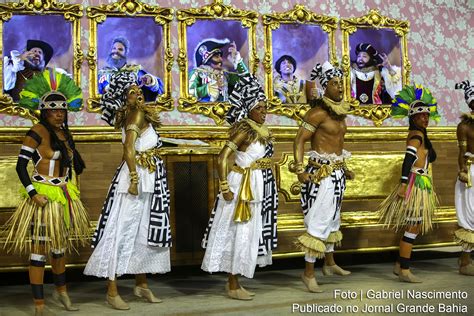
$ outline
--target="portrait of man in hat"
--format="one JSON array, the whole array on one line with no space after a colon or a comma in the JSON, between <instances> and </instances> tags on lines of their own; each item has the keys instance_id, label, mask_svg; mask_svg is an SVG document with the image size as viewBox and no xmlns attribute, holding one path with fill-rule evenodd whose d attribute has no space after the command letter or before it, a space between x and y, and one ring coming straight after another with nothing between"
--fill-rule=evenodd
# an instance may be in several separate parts
<instances>
[{"instance_id":1,"label":"portrait of man in hat","mask_svg":"<svg viewBox=\"0 0 474 316\"><path fill-rule=\"evenodd\" d=\"M138 64L128 63L128 59L130 50L130 44L127 38L122 36L117 36L112 39L112 43L106 59L107 65L99 70L98 75L98 90L100 94L104 94L109 85L111 75L118 72L131 72L135 73L138 82L137 83L142 89L146 102L150 102L155 101L158 95L163 94L164 90L162 80L157 76L151 74L142 68L142 66Z\"/></svg>"},{"instance_id":2,"label":"portrait of man in hat","mask_svg":"<svg viewBox=\"0 0 474 316\"><path fill-rule=\"evenodd\" d=\"M311 94L307 97L306 86L306 80L300 79L294 74L297 68L297 63L294 57L290 55L283 55L276 61L274 69L277 73L273 81L274 95L280 99L282 103L307 103L308 99L312 99L313 95Z\"/></svg>"},{"instance_id":3,"label":"portrait of man in hat","mask_svg":"<svg viewBox=\"0 0 474 316\"><path fill-rule=\"evenodd\" d=\"M10 51L9 55L4 57L3 69L4 87L5 93L9 94L15 102L19 100L19 94L27 80L31 78L37 73L44 71L54 54L54 50L50 44L44 41L39 40L29 39L26 44L26 49L22 52L15 50ZM56 72L67 74L66 71L60 68L55 68Z\"/></svg>"},{"instance_id":4,"label":"portrait of man in hat","mask_svg":"<svg viewBox=\"0 0 474 316\"><path fill-rule=\"evenodd\" d=\"M201 41L196 47L194 53L194 63L195 67L191 72L189 78L189 94L195 97L201 102L222 102L227 101L234 85L235 85L239 78L239 74L247 73L248 70L238 50L235 42L232 42L228 39L221 40L213 38L208 38ZM235 71L224 68L223 49L228 44L228 52L227 59L233 66Z\"/></svg>"},{"instance_id":5,"label":"portrait of man in hat","mask_svg":"<svg viewBox=\"0 0 474 316\"><path fill-rule=\"evenodd\" d=\"M351 67L351 88L352 96L359 101L361 105L368 104L390 104L396 93L402 89L401 68L390 63L389 58L385 53L380 53L369 43L358 43L355 48L356 60L353 61Z\"/></svg>"}]
</instances>

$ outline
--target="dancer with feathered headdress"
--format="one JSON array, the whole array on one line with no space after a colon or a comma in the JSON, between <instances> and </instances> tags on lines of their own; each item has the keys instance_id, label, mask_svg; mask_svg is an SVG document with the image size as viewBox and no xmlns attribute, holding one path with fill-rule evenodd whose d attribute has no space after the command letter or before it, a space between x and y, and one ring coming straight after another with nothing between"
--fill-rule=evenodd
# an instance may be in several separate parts
<instances>
[{"instance_id":1,"label":"dancer with feathered headdress","mask_svg":"<svg viewBox=\"0 0 474 316\"><path fill-rule=\"evenodd\" d=\"M72 305L66 290L64 253L78 246L84 246L89 238L89 221L87 212L79 198L79 191L73 181L75 176L81 173L85 166L76 148L67 123L67 111L79 111L82 105L82 94L80 88L67 76L48 69L28 80L20 94L20 106L39 113L40 122L32 127L27 133L20 151L16 168L19 177L24 187L21 192L23 198L15 212L6 224L7 238L5 244L9 251L20 253L31 252L29 273L37 315L41 315L44 309L43 279L46 256L51 252L51 264L56 291L53 292L53 297L61 302L67 310L78 310ZM34 173L28 176L27 165L31 159L34 164Z\"/></svg>"},{"instance_id":2,"label":"dancer with feathered headdress","mask_svg":"<svg viewBox=\"0 0 474 316\"><path fill-rule=\"evenodd\" d=\"M402 174L400 183L391 194L380 204L379 211L381 222L388 226L393 226L397 230L404 230L404 234L400 242L399 259L396 263L393 272L398 275L400 281L414 283L423 282L419 278L413 275L409 269L412 246L418 234L424 234L432 229L432 219L438 203L431 176L428 171L428 165L436 160L436 153L428 137L426 129L430 118L436 121L440 119L437 109L437 102L429 90L421 85L415 85L404 87L396 96L392 104L392 116L398 118L409 117L409 132L407 138L407 148L402 167Z\"/></svg>"}]
</instances>

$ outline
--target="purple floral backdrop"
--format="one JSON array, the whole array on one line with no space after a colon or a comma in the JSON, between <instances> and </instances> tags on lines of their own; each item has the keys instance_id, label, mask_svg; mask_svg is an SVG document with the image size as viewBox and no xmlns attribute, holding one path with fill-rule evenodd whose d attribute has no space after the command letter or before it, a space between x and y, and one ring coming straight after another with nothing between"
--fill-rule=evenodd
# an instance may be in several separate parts
<instances>
[{"instance_id":1,"label":"purple floral backdrop","mask_svg":"<svg viewBox=\"0 0 474 316\"><path fill-rule=\"evenodd\" d=\"M410 21L411 31L408 40L408 53L412 66L411 80L428 86L437 98L442 118L438 126L453 126L457 124L459 115L468 110L461 91L454 90L455 83L467 79L474 80L474 58L472 52L474 48L474 16L474 2L470 0L453 0L449 1L431 0L422 1L416 0L340 0L296 1L292 0L270 1L250 1L246 0L232 1L226 0L225 4L231 4L240 9L254 10L261 14L288 11L296 4L304 3L311 11L340 18L356 17L366 15L371 8L378 8L383 15ZM214 121L204 116L178 112L176 109L169 112L162 112L162 119L165 125L214 125ZM145 3L178 9L185 8L194 8L209 4L210 0L144 0ZM83 111L69 115L71 125L81 126L86 125L104 125L100 120L99 115ZM30 125L30 121L11 116L0 115L0 126L13 126ZM175 61L172 71L172 94L176 104L179 96L179 68ZM171 48L175 58L179 55L178 42L177 21L173 21L171 27ZM264 56L264 37L263 27L260 21L257 27L257 51L261 61ZM89 31L87 17L81 20L82 30L82 40L81 47L87 56ZM281 116L269 115L268 122L275 125L297 125L293 120ZM350 117L347 124L351 126L372 126L371 122L358 117ZM69 3L82 3L84 7L114 2L101 0L70 0ZM88 67L85 60L82 70L82 83L86 98L88 89ZM338 58L341 58L341 34L339 30L336 37ZM405 122L388 119L383 126L399 125ZM263 79L263 66L259 66L258 76Z\"/></svg>"}]
</instances>

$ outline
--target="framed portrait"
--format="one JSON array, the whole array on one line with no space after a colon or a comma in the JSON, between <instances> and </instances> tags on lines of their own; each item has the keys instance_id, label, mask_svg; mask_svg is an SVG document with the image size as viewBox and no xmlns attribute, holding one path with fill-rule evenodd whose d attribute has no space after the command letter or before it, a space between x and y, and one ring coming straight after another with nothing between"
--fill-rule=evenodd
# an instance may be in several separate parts
<instances>
[{"instance_id":1,"label":"framed portrait","mask_svg":"<svg viewBox=\"0 0 474 316\"><path fill-rule=\"evenodd\" d=\"M146 103L153 104L163 110L170 110L174 107L171 97L171 70L173 59L170 47L170 24L173 18L173 10L145 4L135 0L123 0L112 4L86 8L90 25L89 52L87 57L89 64L89 90L88 111L95 112L99 110L97 106L101 94L106 92L112 76L116 73L126 71L136 74L137 82L143 91Z\"/></svg>"},{"instance_id":2,"label":"framed portrait","mask_svg":"<svg viewBox=\"0 0 474 316\"><path fill-rule=\"evenodd\" d=\"M264 60L266 91L269 98L270 107L269 112L287 116L296 120L301 120L308 109L310 100L319 97L323 91L310 78L311 71L316 64L329 61L333 64L337 63L335 56L335 31L337 27L337 19L333 17L318 15L308 10L302 5L296 5L292 10L282 13L267 14L263 16L265 40L265 56Z\"/></svg>"},{"instance_id":3,"label":"framed portrait","mask_svg":"<svg viewBox=\"0 0 474 316\"><path fill-rule=\"evenodd\" d=\"M5 114L16 115L36 121L38 113L34 113L29 110L17 106L19 95L26 81L46 68L54 68L58 71L67 74L80 86L80 70L83 58L83 54L80 48L80 19L84 13L81 5L73 5L47 0L33 2L25 0L18 3L12 3L0 4L0 49L3 53L0 63L0 82L2 86L0 97L0 112Z\"/></svg>"},{"instance_id":4,"label":"framed portrait","mask_svg":"<svg viewBox=\"0 0 474 316\"><path fill-rule=\"evenodd\" d=\"M258 61L255 44L256 40L255 28L258 18L257 12L240 10L230 6L224 5L221 0L215 0L213 4L195 9L178 10L177 15L178 19L179 53L178 61L180 70L180 94L178 110L205 115L213 119L218 124L223 124L225 114L229 106L228 99L234 86L238 80L240 74L247 72L255 72Z\"/></svg>"},{"instance_id":5,"label":"framed portrait","mask_svg":"<svg viewBox=\"0 0 474 316\"><path fill-rule=\"evenodd\" d=\"M409 22L392 19L381 15L377 10L371 10L367 15L358 18L342 19L341 26L343 37L343 61L345 98L354 106L353 114L372 120L377 127L390 115L390 107L391 101L404 85L408 84L411 67L408 57L407 42L407 35L409 31Z\"/></svg>"}]
</instances>

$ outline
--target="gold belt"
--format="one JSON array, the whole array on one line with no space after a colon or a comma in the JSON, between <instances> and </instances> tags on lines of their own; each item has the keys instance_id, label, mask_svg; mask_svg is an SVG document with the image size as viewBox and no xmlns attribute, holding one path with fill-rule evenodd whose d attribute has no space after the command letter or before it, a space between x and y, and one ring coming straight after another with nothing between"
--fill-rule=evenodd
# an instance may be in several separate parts
<instances>
[{"instance_id":1,"label":"gold belt","mask_svg":"<svg viewBox=\"0 0 474 316\"><path fill-rule=\"evenodd\" d=\"M153 148L148 150L140 152L138 150L136 153L135 159L137 164L142 167L148 169L149 173L152 173L156 171L156 166L155 157L161 159L158 148Z\"/></svg>"},{"instance_id":2,"label":"gold belt","mask_svg":"<svg viewBox=\"0 0 474 316\"><path fill-rule=\"evenodd\" d=\"M239 191L238 199L234 214L233 220L236 222L245 222L249 221L251 217L250 204L249 204L254 198L252 193L250 177L252 170L263 169L268 169L272 167L272 162L271 158L262 158L253 162L249 167L245 168L235 165L232 167L232 171L243 174L241 183Z\"/></svg>"},{"instance_id":3,"label":"gold belt","mask_svg":"<svg viewBox=\"0 0 474 316\"><path fill-rule=\"evenodd\" d=\"M474 157L469 157L466 159L467 175L468 181L466 185L468 186L466 187L472 187L471 177L470 172L470 167L473 163L474 161Z\"/></svg>"},{"instance_id":4,"label":"gold belt","mask_svg":"<svg viewBox=\"0 0 474 316\"><path fill-rule=\"evenodd\" d=\"M325 178L331 175L334 170L342 170L346 169L346 165L344 161L339 161L328 164L322 164L315 160L310 159L307 165L312 166L318 168L317 172L315 174L311 174L310 177L311 181L315 183L318 183Z\"/></svg>"},{"instance_id":5,"label":"gold belt","mask_svg":"<svg viewBox=\"0 0 474 316\"><path fill-rule=\"evenodd\" d=\"M243 168L239 166L235 165L232 167L232 171L242 174L246 173L245 172L245 169L255 170L260 169L268 169L272 168L272 159L270 158L262 158L255 161L247 168Z\"/></svg>"}]
</instances>

